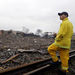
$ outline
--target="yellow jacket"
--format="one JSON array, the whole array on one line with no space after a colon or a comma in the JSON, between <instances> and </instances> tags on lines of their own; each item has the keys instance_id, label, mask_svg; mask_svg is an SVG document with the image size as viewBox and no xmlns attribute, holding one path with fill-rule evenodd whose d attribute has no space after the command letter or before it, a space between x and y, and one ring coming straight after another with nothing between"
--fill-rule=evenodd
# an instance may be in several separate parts
<instances>
[{"instance_id":1,"label":"yellow jacket","mask_svg":"<svg viewBox=\"0 0 75 75\"><path fill-rule=\"evenodd\" d=\"M56 37L55 40L54 44L57 46L62 47L60 48L65 48L70 49L71 44L71 40L73 33L73 27L72 23L67 19L69 18L65 18L62 22L60 26L60 28Z\"/></svg>"}]
</instances>

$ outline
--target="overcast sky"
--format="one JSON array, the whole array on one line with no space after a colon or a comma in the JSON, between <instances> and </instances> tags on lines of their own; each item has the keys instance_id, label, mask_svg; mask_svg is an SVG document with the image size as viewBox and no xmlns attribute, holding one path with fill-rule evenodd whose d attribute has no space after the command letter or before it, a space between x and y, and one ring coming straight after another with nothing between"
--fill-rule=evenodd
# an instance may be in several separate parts
<instances>
[{"instance_id":1,"label":"overcast sky","mask_svg":"<svg viewBox=\"0 0 75 75\"><path fill-rule=\"evenodd\" d=\"M37 28L38 29L42 29L45 33L45 31L52 32L58 32L59 27L61 22L59 19L58 12L67 11L69 14L69 18L72 23L73 23L74 29L74 33L75 31L75 0L0 0L0 29L8 30L11 29L15 30L19 30L21 31L23 26L30 29L30 32L35 32Z\"/></svg>"}]
</instances>

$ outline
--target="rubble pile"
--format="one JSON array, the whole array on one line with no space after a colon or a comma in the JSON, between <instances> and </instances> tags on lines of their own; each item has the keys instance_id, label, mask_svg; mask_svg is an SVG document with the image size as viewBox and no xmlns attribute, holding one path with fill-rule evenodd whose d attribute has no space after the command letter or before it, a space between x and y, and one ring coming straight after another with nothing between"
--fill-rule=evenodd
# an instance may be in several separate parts
<instances>
[{"instance_id":1,"label":"rubble pile","mask_svg":"<svg viewBox=\"0 0 75 75\"><path fill-rule=\"evenodd\" d=\"M53 41L54 40L53 38L42 38L42 37L33 36L29 34L29 35L26 36L26 34L24 34L23 32L16 32L15 34L14 32L5 31L0 35L0 48L3 48L4 49L4 48L6 49L7 48L7 49L19 49L20 48L20 49L40 49L40 48L45 48L46 47L46 49L49 44L51 44ZM29 36L30 35L30 36Z\"/></svg>"},{"instance_id":2,"label":"rubble pile","mask_svg":"<svg viewBox=\"0 0 75 75\"><path fill-rule=\"evenodd\" d=\"M51 57L50 56L48 53L47 49L48 45L49 45L55 40L52 38L45 38L37 36L30 34L25 34L22 32L7 31L1 31L0 38L0 67L7 68L23 64L32 63L30 62L36 61L47 58Z\"/></svg>"},{"instance_id":3,"label":"rubble pile","mask_svg":"<svg viewBox=\"0 0 75 75\"><path fill-rule=\"evenodd\" d=\"M4 50L0 50L0 67L6 68L16 66L18 65L32 63L30 62L41 60L47 58L51 57L50 56L47 51L43 52L42 53L42 49L41 51L33 50L24 50L26 51L22 50L24 51L16 50L11 50L8 49Z\"/></svg>"}]
</instances>

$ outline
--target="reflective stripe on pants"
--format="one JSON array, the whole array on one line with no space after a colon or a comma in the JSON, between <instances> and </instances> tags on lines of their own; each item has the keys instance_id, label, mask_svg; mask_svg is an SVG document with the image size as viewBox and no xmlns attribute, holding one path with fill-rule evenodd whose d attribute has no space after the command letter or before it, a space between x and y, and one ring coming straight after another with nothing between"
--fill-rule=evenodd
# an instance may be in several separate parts
<instances>
[{"instance_id":1,"label":"reflective stripe on pants","mask_svg":"<svg viewBox=\"0 0 75 75\"><path fill-rule=\"evenodd\" d=\"M57 46L53 43L54 44L52 44L48 47L48 51L51 56L53 61L55 62L58 61L58 57L56 55L56 51L59 51L61 63L62 63L61 66L62 70L68 70L69 65L68 67L69 54L69 49L67 49L61 48Z\"/></svg>"}]
</instances>

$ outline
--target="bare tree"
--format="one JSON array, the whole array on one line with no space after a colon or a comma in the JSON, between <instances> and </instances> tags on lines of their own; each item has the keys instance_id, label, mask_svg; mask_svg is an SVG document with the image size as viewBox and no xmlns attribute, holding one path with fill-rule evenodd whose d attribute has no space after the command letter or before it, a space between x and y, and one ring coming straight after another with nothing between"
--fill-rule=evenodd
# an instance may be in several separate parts
<instances>
[{"instance_id":1,"label":"bare tree","mask_svg":"<svg viewBox=\"0 0 75 75\"><path fill-rule=\"evenodd\" d=\"M41 29L37 29L36 34L37 35L41 35L42 31Z\"/></svg>"}]
</instances>

